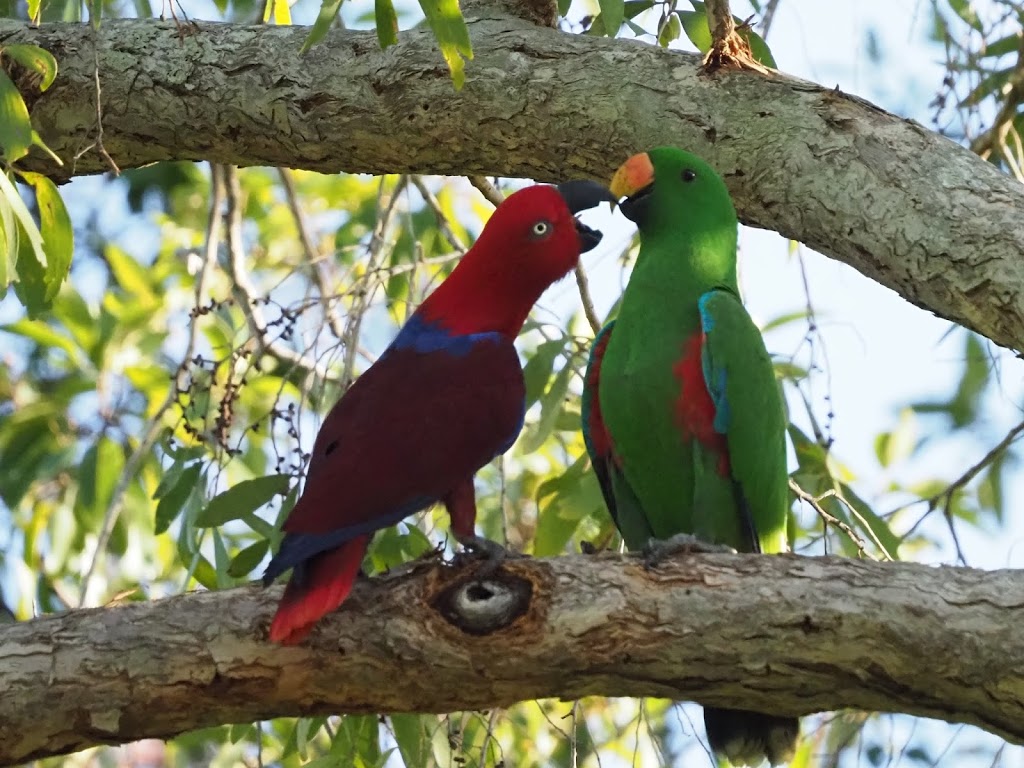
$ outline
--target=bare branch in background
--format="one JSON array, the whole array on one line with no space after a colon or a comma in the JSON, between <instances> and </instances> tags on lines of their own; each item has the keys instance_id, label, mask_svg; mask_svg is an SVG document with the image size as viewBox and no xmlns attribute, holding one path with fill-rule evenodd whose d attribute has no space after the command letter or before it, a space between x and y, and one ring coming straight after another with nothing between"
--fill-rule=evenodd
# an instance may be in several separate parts
<instances>
[{"instance_id":1,"label":"bare branch in background","mask_svg":"<svg viewBox=\"0 0 1024 768\"><path fill-rule=\"evenodd\" d=\"M268 325L259 304L258 290L251 280L246 263L246 255L242 234L242 201L237 169L233 166L226 166L224 170L227 189L227 271L231 281L232 295L246 319L253 342L261 355L268 355L276 358L284 364L302 370L305 376L314 376L322 380L338 382L339 378L322 365L282 343L280 339L270 337Z\"/></svg>"}]
</instances>

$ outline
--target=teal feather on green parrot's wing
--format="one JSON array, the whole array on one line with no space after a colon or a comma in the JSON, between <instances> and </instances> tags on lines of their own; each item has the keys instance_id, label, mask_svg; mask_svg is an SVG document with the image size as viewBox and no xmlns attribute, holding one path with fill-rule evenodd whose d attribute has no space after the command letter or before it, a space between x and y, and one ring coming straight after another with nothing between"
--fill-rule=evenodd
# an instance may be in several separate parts
<instances>
[{"instance_id":1,"label":"teal feather on green parrot's wing","mask_svg":"<svg viewBox=\"0 0 1024 768\"><path fill-rule=\"evenodd\" d=\"M702 356L702 364L706 385L716 408L715 430L726 436L731 472L751 517L763 553L778 553L786 550L786 523L788 500L785 435L786 422L781 393L762 336L737 295L728 290L717 289L703 294L698 303L705 338Z\"/></svg>"}]
</instances>

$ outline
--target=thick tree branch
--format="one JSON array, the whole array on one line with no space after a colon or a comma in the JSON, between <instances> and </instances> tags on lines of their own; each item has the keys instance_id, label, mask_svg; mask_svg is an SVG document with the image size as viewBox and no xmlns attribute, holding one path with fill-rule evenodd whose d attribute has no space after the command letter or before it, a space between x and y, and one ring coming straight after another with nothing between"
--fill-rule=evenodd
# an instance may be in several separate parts
<instances>
[{"instance_id":1,"label":"thick tree branch","mask_svg":"<svg viewBox=\"0 0 1024 768\"><path fill-rule=\"evenodd\" d=\"M94 48L101 66L104 147L122 169L175 158L245 165L264 164L324 171L493 174L550 180L584 176L603 179L630 153L664 143L679 144L707 157L723 172L744 222L777 231L847 263L919 305L961 323L1010 348L1024 349L1024 188L954 142L847 95L792 78L733 71L701 74L699 57L629 41L569 35L476 8L468 12L475 57L467 63L465 88L455 92L429 29L404 31L398 44L381 52L373 33L335 31L304 57L297 54L306 29L203 24L182 40L174 23L106 20L97 32L86 25L48 25L37 31L11 21L0 22L0 42L34 42L52 51L61 63L57 81L32 106L33 120L43 139L69 162L63 172L34 154L30 167L55 175L103 172L107 162L95 151L71 159L96 138Z\"/></svg>"},{"instance_id":2,"label":"thick tree branch","mask_svg":"<svg viewBox=\"0 0 1024 768\"><path fill-rule=\"evenodd\" d=\"M278 716L320 713L436 712L491 708L540 697L654 696L799 714L843 708L902 712L976 724L1019 744L1024 738L1024 573L792 556L690 556L647 572L637 559L606 555L514 560L484 583L466 582L476 565L460 569L423 561L404 573L358 583L351 599L301 646L284 648L265 641L266 627L281 589L239 588L45 617L0 629L0 764L16 763L97 744L171 735L199 727Z\"/></svg>"}]
</instances>

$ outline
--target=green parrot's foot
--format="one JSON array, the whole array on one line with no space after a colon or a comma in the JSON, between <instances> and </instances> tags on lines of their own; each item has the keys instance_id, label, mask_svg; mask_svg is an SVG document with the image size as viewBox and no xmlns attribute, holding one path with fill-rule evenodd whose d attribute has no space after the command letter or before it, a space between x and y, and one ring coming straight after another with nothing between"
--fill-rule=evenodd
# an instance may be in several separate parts
<instances>
[{"instance_id":1,"label":"green parrot's foot","mask_svg":"<svg viewBox=\"0 0 1024 768\"><path fill-rule=\"evenodd\" d=\"M704 541L690 534L681 533L664 540L653 538L649 539L643 551L645 569L651 569L656 568L665 560L675 555L697 553L708 554L737 553L735 549L726 545L716 544Z\"/></svg>"},{"instance_id":2,"label":"green parrot's foot","mask_svg":"<svg viewBox=\"0 0 1024 768\"><path fill-rule=\"evenodd\" d=\"M593 555L601 551L594 543L584 540L580 542L580 549L582 554Z\"/></svg>"}]
</instances>

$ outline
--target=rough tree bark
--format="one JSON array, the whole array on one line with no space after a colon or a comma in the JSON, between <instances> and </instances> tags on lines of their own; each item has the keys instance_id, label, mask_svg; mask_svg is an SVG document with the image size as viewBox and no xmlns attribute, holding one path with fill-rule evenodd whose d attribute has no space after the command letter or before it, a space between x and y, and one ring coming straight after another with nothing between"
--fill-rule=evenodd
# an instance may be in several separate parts
<instances>
[{"instance_id":1,"label":"rough tree bark","mask_svg":"<svg viewBox=\"0 0 1024 768\"><path fill-rule=\"evenodd\" d=\"M199 727L279 716L321 713L438 712L492 708L541 697L652 696L696 700L705 704L762 707L793 715L847 707L902 712L976 724L1019 744L1024 738L1024 573L788 556L689 556L647 572L637 559L605 554L511 561L487 582L472 581L473 564L461 569L422 561L403 573L359 583L345 606L321 625L303 646L284 648L267 643L264 632L280 589L242 588L49 616L0 630L0 763L14 763L103 743L171 735Z\"/></svg>"},{"instance_id":2,"label":"rough tree bark","mask_svg":"<svg viewBox=\"0 0 1024 768\"><path fill-rule=\"evenodd\" d=\"M629 41L570 35L476 7L467 13L475 54L466 69L466 87L455 92L428 29L403 32L397 45L381 52L373 33L335 31L304 57L297 54L306 29L202 24L194 27L144 21L105 21L97 32L85 25L49 25L36 31L16 22L0 21L0 42L36 42L54 53L62 68L52 88L33 102L32 119L45 140L68 161L63 171L36 155L27 165L55 176L102 172L106 164L96 151L85 151L96 139L94 64L99 61L104 146L121 168L172 159L289 166L324 171L500 174L550 180L574 176L605 178L628 153L664 143L680 144L708 158L724 174L744 222L775 230L849 264L918 305L964 325L1011 349L1024 350L1024 188L968 151L912 122L894 116L856 98L793 78L732 71L702 75L699 57Z\"/></svg>"}]
</instances>

